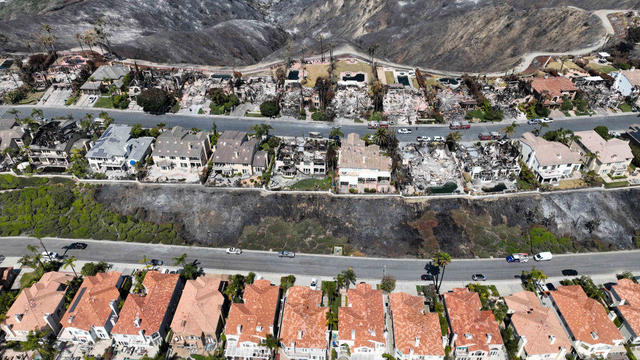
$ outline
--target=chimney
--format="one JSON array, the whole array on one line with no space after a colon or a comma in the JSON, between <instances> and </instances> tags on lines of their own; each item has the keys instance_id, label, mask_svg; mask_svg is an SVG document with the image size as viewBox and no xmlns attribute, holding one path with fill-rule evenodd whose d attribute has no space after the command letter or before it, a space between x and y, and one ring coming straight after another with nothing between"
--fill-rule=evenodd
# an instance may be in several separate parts
<instances>
[{"instance_id":1,"label":"chimney","mask_svg":"<svg viewBox=\"0 0 640 360\"><path fill-rule=\"evenodd\" d=\"M550 344L554 344L556 340L556 337L553 335L549 335L549 338Z\"/></svg>"},{"instance_id":2,"label":"chimney","mask_svg":"<svg viewBox=\"0 0 640 360\"><path fill-rule=\"evenodd\" d=\"M138 315L137 315L134 321L134 325L137 327L140 327L141 320Z\"/></svg>"},{"instance_id":3,"label":"chimney","mask_svg":"<svg viewBox=\"0 0 640 360\"><path fill-rule=\"evenodd\" d=\"M24 314L14 314L14 318L16 322L20 323L22 319L23 315Z\"/></svg>"},{"instance_id":4,"label":"chimney","mask_svg":"<svg viewBox=\"0 0 640 360\"><path fill-rule=\"evenodd\" d=\"M415 345L417 348L420 344L420 338L418 335L415 339Z\"/></svg>"},{"instance_id":5,"label":"chimney","mask_svg":"<svg viewBox=\"0 0 640 360\"><path fill-rule=\"evenodd\" d=\"M491 344L490 343L492 339L492 335L488 333L486 335L487 340L487 344Z\"/></svg>"},{"instance_id":6,"label":"chimney","mask_svg":"<svg viewBox=\"0 0 640 360\"><path fill-rule=\"evenodd\" d=\"M237 333L239 336L242 332L242 325L239 324L237 327Z\"/></svg>"},{"instance_id":7,"label":"chimney","mask_svg":"<svg viewBox=\"0 0 640 360\"><path fill-rule=\"evenodd\" d=\"M117 314L118 313L117 306L117 300L111 300L109 303L109 305L113 313Z\"/></svg>"},{"instance_id":8,"label":"chimney","mask_svg":"<svg viewBox=\"0 0 640 360\"><path fill-rule=\"evenodd\" d=\"M17 336L16 335L13 331L12 329L12 325L5 324L3 328L4 328L5 332L13 337Z\"/></svg>"},{"instance_id":9,"label":"chimney","mask_svg":"<svg viewBox=\"0 0 640 360\"><path fill-rule=\"evenodd\" d=\"M298 330L298 339L301 340L303 336L303 332L302 330Z\"/></svg>"},{"instance_id":10,"label":"chimney","mask_svg":"<svg viewBox=\"0 0 640 360\"><path fill-rule=\"evenodd\" d=\"M75 316L74 315L71 315L70 317L69 315L68 322L70 325L73 321Z\"/></svg>"},{"instance_id":11,"label":"chimney","mask_svg":"<svg viewBox=\"0 0 640 360\"><path fill-rule=\"evenodd\" d=\"M351 333L351 339L354 340L355 340L356 336L356 331L354 328Z\"/></svg>"}]
</instances>

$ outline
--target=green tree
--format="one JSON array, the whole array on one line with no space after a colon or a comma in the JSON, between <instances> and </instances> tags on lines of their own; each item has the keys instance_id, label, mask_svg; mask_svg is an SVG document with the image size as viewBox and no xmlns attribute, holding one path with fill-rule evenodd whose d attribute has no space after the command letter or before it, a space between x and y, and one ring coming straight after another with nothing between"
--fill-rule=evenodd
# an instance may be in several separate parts
<instances>
[{"instance_id":1,"label":"green tree","mask_svg":"<svg viewBox=\"0 0 640 360\"><path fill-rule=\"evenodd\" d=\"M162 114L168 111L168 110L173 104L173 99L168 93L161 89L155 88L150 88L143 91L138 95L136 100L138 105L142 107L144 111L154 114Z\"/></svg>"},{"instance_id":2,"label":"green tree","mask_svg":"<svg viewBox=\"0 0 640 360\"><path fill-rule=\"evenodd\" d=\"M265 338L261 340L260 345L265 347L271 350L272 351L278 348L280 340L271 334L267 334Z\"/></svg>"},{"instance_id":3,"label":"green tree","mask_svg":"<svg viewBox=\"0 0 640 360\"><path fill-rule=\"evenodd\" d=\"M385 275L382 279L379 288L385 292L387 293L391 293L395 288L396 284L396 279L393 277L389 275Z\"/></svg>"},{"instance_id":4,"label":"green tree","mask_svg":"<svg viewBox=\"0 0 640 360\"><path fill-rule=\"evenodd\" d=\"M130 132L130 137L133 138L137 138L141 137L146 136L148 135L148 131L145 129L143 129L141 124L134 124L131 129Z\"/></svg>"},{"instance_id":5,"label":"green tree","mask_svg":"<svg viewBox=\"0 0 640 360\"><path fill-rule=\"evenodd\" d=\"M188 254L184 253L183 254L179 256L174 258L174 266L180 266L185 264L186 262L187 255Z\"/></svg>"},{"instance_id":6,"label":"green tree","mask_svg":"<svg viewBox=\"0 0 640 360\"><path fill-rule=\"evenodd\" d=\"M503 129L504 134L508 137L512 136L516 131L518 124L514 122L511 123L513 124L508 125L504 128Z\"/></svg>"},{"instance_id":7,"label":"green tree","mask_svg":"<svg viewBox=\"0 0 640 360\"><path fill-rule=\"evenodd\" d=\"M459 141L462 139L462 134L458 131L453 131L455 132L450 132L446 137L445 141L449 149L452 151L456 150L458 146Z\"/></svg>"},{"instance_id":8,"label":"green tree","mask_svg":"<svg viewBox=\"0 0 640 360\"><path fill-rule=\"evenodd\" d=\"M452 259L448 253L441 251L437 251L432 258L432 264L437 267L439 271L435 278L435 282L436 292L438 295L440 292L440 288L442 284L444 277L446 266L450 264Z\"/></svg>"},{"instance_id":9,"label":"green tree","mask_svg":"<svg viewBox=\"0 0 640 360\"><path fill-rule=\"evenodd\" d=\"M356 281L356 276L355 272L352 267L347 268L349 269L343 271L336 276L336 281L339 289L340 288L344 288L348 290L350 286L351 285L355 285Z\"/></svg>"},{"instance_id":10,"label":"green tree","mask_svg":"<svg viewBox=\"0 0 640 360\"><path fill-rule=\"evenodd\" d=\"M245 283L248 284L253 284L254 280L255 280L256 274L253 272L249 272L246 277L245 279Z\"/></svg>"},{"instance_id":11,"label":"green tree","mask_svg":"<svg viewBox=\"0 0 640 360\"><path fill-rule=\"evenodd\" d=\"M106 272L109 268L109 266L106 262L102 261L98 262L99 263L89 262L84 264L81 270L81 274L84 276L94 276L98 273L102 272Z\"/></svg>"},{"instance_id":12,"label":"green tree","mask_svg":"<svg viewBox=\"0 0 640 360\"><path fill-rule=\"evenodd\" d=\"M253 135L257 138L263 138L261 137L266 136L268 137L271 130L273 130L272 126L263 123L261 124L257 124L250 127L250 129L253 133Z\"/></svg>"},{"instance_id":13,"label":"green tree","mask_svg":"<svg viewBox=\"0 0 640 360\"><path fill-rule=\"evenodd\" d=\"M334 138L337 137L341 138L345 136L344 135L339 128L332 128L330 132L330 137Z\"/></svg>"},{"instance_id":14,"label":"green tree","mask_svg":"<svg viewBox=\"0 0 640 360\"><path fill-rule=\"evenodd\" d=\"M269 100L264 102L260 105L260 111L262 116L269 117L273 117L277 116L279 112L279 108L277 103L273 100Z\"/></svg>"},{"instance_id":15,"label":"green tree","mask_svg":"<svg viewBox=\"0 0 640 360\"><path fill-rule=\"evenodd\" d=\"M609 133L609 129L605 126L601 125L596 127L595 126L594 131L600 135L604 140L608 140L612 137L611 136Z\"/></svg>"}]
</instances>

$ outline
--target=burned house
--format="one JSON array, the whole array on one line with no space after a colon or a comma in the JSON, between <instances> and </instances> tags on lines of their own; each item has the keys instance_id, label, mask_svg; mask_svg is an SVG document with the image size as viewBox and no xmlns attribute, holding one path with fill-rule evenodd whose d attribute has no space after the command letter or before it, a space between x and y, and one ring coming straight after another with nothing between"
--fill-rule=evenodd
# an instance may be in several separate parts
<instances>
[{"instance_id":1,"label":"burned house","mask_svg":"<svg viewBox=\"0 0 640 360\"><path fill-rule=\"evenodd\" d=\"M520 167L518 163L518 159L519 151L512 141L505 140L492 142L482 143L475 146L460 146L456 155L456 159L462 172L468 174L473 185L485 185L489 183L504 183L516 181L520 173Z\"/></svg>"},{"instance_id":2,"label":"burned house","mask_svg":"<svg viewBox=\"0 0 640 360\"><path fill-rule=\"evenodd\" d=\"M73 120L54 120L41 125L34 135L28 153L30 162L36 166L43 167L66 168L69 164L70 157L73 149L78 149L87 150L88 146L89 140L85 133L80 129L77 121Z\"/></svg>"},{"instance_id":3,"label":"burned house","mask_svg":"<svg viewBox=\"0 0 640 360\"><path fill-rule=\"evenodd\" d=\"M455 159L454 153L453 155L444 143L429 142L431 143L412 143L405 145L401 148L402 161L403 165L408 167L413 182L407 189L407 193L423 194L428 192L430 187L437 187L453 182L458 183L461 178Z\"/></svg>"},{"instance_id":4,"label":"burned house","mask_svg":"<svg viewBox=\"0 0 640 360\"><path fill-rule=\"evenodd\" d=\"M275 173L286 177L305 176L325 176L327 172L327 159L328 141L319 139L306 139L299 136L294 138L283 138L277 152L275 164Z\"/></svg>"},{"instance_id":5,"label":"burned house","mask_svg":"<svg viewBox=\"0 0 640 360\"><path fill-rule=\"evenodd\" d=\"M338 85L335 90L335 94L330 105L335 112L338 118L353 119L358 119L363 114L373 110L373 102L367 88L364 88L353 85ZM314 106L319 107L319 103L316 105L314 100Z\"/></svg>"},{"instance_id":6,"label":"burned house","mask_svg":"<svg viewBox=\"0 0 640 360\"><path fill-rule=\"evenodd\" d=\"M398 124L411 124L416 122L420 113L428 110L428 105L425 98L420 90L398 84L389 86L383 101L384 114L390 122Z\"/></svg>"}]
</instances>

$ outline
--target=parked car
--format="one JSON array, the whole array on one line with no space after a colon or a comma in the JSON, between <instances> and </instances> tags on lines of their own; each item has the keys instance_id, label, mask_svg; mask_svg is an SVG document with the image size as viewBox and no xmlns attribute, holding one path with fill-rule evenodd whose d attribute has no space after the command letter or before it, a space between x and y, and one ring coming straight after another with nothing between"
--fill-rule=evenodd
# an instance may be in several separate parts
<instances>
[{"instance_id":1,"label":"parked car","mask_svg":"<svg viewBox=\"0 0 640 360\"><path fill-rule=\"evenodd\" d=\"M313 278L311 279L310 288L313 290L317 290L317 279Z\"/></svg>"},{"instance_id":2,"label":"parked car","mask_svg":"<svg viewBox=\"0 0 640 360\"><path fill-rule=\"evenodd\" d=\"M507 137L503 134L499 132L491 132L490 134L493 140L501 140Z\"/></svg>"},{"instance_id":3,"label":"parked car","mask_svg":"<svg viewBox=\"0 0 640 360\"><path fill-rule=\"evenodd\" d=\"M478 134L478 138L481 140L492 140L492 136L491 133L487 132L480 132L482 133Z\"/></svg>"},{"instance_id":4,"label":"parked car","mask_svg":"<svg viewBox=\"0 0 640 360\"><path fill-rule=\"evenodd\" d=\"M440 136L434 136L433 139L434 142L445 142L445 141L444 137Z\"/></svg>"},{"instance_id":5,"label":"parked car","mask_svg":"<svg viewBox=\"0 0 640 360\"><path fill-rule=\"evenodd\" d=\"M550 291L554 291L556 290L555 286L551 283L547 283L546 286L546 288Z\"/></svg>"},{"instance_id":6,"label":"parked car","mask_svg":"<svg viewBox=\"0 0 640 360\"><path fill-rule=\"evenodd\" d=\"M449 126L449 127L451 130L455 130L470 129L471 125L469 123L463 122L464 123L456 122L452 122Z\"/></svg>"},{"instance_id":7,"label":"parked car","mask_svg":"<svg viewBox=\"0 0 640 360\"><path fill-rule=\"evenodd\" d=\"M433 281L434 278L433 275L429 274L425 274L421 275L421 280L424 281Z\"/></svg>"},{"instance_id":8,"label":"parked car","mask_svg":"<svg viewBox=\"0 0 640 360\"><path fill-rule=\"evenodd\" d=\"M578 276L578 271L574 269L565 269L561 271L561 272L563 276Z\"/></svg>"},{"instance_id":9,"label":"parked car","mask_svg":"<svg viewBox=\"0 0 640 360\"><path fill-rule=\"evenodd\" d=\"M159 259L151 259L149 263L154 266L159 266L163 265L163 261Z\"/></svg>"},{"instance_id":10,"label":"parked car","mask_svg":"<svg viewBox=\"0 0 640 360\"><path fill-rule=\"evenodd\" d=\"M539 120L541 124L542 123L553 123L553 119L551 118L543 118Z\"/></svg>"},{"instance_id":11,"label":"parked car","mask_svg":"<svg viewBox=\"0 0 640 360\"><path fill-rule=\"evenodd\" d=\"M371 129L375 129L379 127L379 123L374 121L369 121L368 124L368 128Z\"/></svg>"},{"instance_id":12,"label":"parked car","mask_svg":"<svg viewBox=\"0 0 640 360\"><path fill-rule=\"evenodd\" d=\"M43 251L41 254L44 260L49 260L49 259L53 260L58 259L58 254L55 252L49 252Z\"/></svg>"},{"instance_id":13,"label":"parked car","mask_svg":"<svg viewBox=\"0 0 640 360\"><path fill-rule=\"evenodd\" d=\"M528 254L524 253L515 253L506 257L506 261L510 263L513 262L527 262L529 261L529 257Z\"/></svg>"},{"instance_id":14,"label":"parked car","mask_svg":"<svg viewBox=\"0 0 640 360\"><path fill-rule=\"evenodd\" d=\"M242 250L238 248L232 247L228 248L226 250L227 255L228 254L233 254L238 255L242 254Z\"/></svg>"},{"instance_id":15,"label":"parked car","mask_svg":"<svg viewBox=\"0 0 640 360\"><path fill-rule=\"evenodd\" d=\"M278 254L279 257L285 257L294 258L295 256L295 252L292 252L284 250L283 251L279 251Z\"/></svg>"},{"instance_id":16,"label":"parked car","mask_svg":"<svg viewBox=\"0 0 640 360\"><path fill-rule=\"evenodd\" d=\"M527 124L532 125L536 125L536 124L540 123L540 119L529 119L527 122Z\"/></svg>"},{"instance_id":17,"label":"parked car","mask_svg":"<svg viewBox=\"0 0 640 360\"><path fill-rule=\"evenodd\" d=\"M472 280L475 281L486 281L487 279L487 277L483 274L479 273L477 274L473 274L472 276Z\"/></svg>"},{"instance_id":18,"label":"parked car","mask_svg":"<svg viewBox=\"0 0 640 360\"><path fill-rule=\"evenodd\" d=\"M400 128L396 131L400 134L410 134L412 133L411 129L405 128Z\"/></svg>"},{"instance_id":19,"label":"parked car","mask_svg":"<svg viewBox=\"0 0 640 360\"><path fill-rule=\"evenodd\" d=\"M69 249L67 250L78 249L85 249L87 248L87 244L82 242L75 242L63 247L63 249Z\"/></svg>"},{"instance_id":20,"label":"parked car","mask_svg":"<svg viewBox=\"0 0 640 360\"><path fill-rule=\"evenodd\" d=\"M550 252L540 252L534 256L534 260L539 261L550 261L552 258L552 253Z\"/></svg>"},{"instance_id":21,"label":"parked car","mask_svg":"<svg viewBox=\"0 0 640 360\"><path fill-rule=\"evenodd\" d=\"M431 140L431 138L427 136L418 136L416 139L417 142L430 142Z\"/></svg>"}]
</instances>

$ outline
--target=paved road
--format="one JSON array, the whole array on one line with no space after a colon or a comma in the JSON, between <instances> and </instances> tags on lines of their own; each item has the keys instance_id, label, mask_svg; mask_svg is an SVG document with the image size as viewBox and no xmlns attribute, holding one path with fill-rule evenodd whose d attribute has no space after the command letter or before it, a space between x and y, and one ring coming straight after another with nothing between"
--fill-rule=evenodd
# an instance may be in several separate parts
<instances>
[{"instance_id":1,"label":"paved road","mask_svg":"<svg viewBox=\"0 0 640 360\"><path fill-rule=\"evenodd\" d=\"M198 259L205 268L224 269L230 271L248 271L272 273L289 273L297 275L318 276L333 276L338 272L352 266L361 279L381 279L383 270L400 280L415 281L424 273L425 260L364 258L298 254L295 258L279 258L274 252L246 251L241 255L228 255L221 249L89 240L82 240L90 244L86 250L70 250L67 255L73 255L80 260L104 261L122 263L137 263L145 256L163 260L166 265L173 265L172 259L184 253L191 259ZM561 276L562 269L576 269L580 274L595 275L607 275L627 271L640 272L640 251L566 255L556 255L552 261L536 263L532 260L526 264L507 264L504 259L455 260L446 268L445 281L463 281L470 280L471 274L480 272L487 275L489 280L513 280L524 269L529 269L533 266L543 269L548 276ZM26 248L28 244L40 245L34 238L17 237L19 238L0 238L0 254L6 256L21 256L27 253ZM62 247L74 240L48 239L43 240L48 251L55 251L63 255Z\"/></svg>"},{"instance_id":2,"label":"paved road","mask_svg":"<svg viewBox=\"0 0 640 360\"><path fill-rule=\"evenodd\" d=\"M273 135L290 136L299 136L313 132L318 132L327 137L333 125L326 123L295 121L263 120L253 120L237 118L174 114L154 115L139 112L117 111L108 111L113 118L115 122L130 125L141 124L145 127L152 127L160 123L164 123L170 127L178 125L188 128L210 129L214 121L219 130L233 130L248 131L251 126L262 123L267 123L273 126ZM603 117L599 116L561 120L550 124L548 129L542 129L545 131L562 127L576 131L593 129L597 125L605 125L611 130L626 130L630 125L640 123L640 119L636 113L627 115ZM444 125L438 126L428 126L408 127L413 130L411 135L398 135L400 141L415 141L416 136L446 136L450 131L448 127ZM71 115L78 120L88 113L97 114L103 109L86 109L39 107L47 117L55 117ZM460 131L463 135L463 141L476 141L480 132L502 131L504 124L474 124L471 129ZM352 132L362 135L373 132L363 125L354 125L342 126L341 130L345 135ZM25 116L30 115L33 106L22 106L18 107L0 106L0 115L15 107ZM519 136L526 131L531 131L534 127L530 125L522 124L517 127L515 137Z\"/></svg>"}]
</instances>

